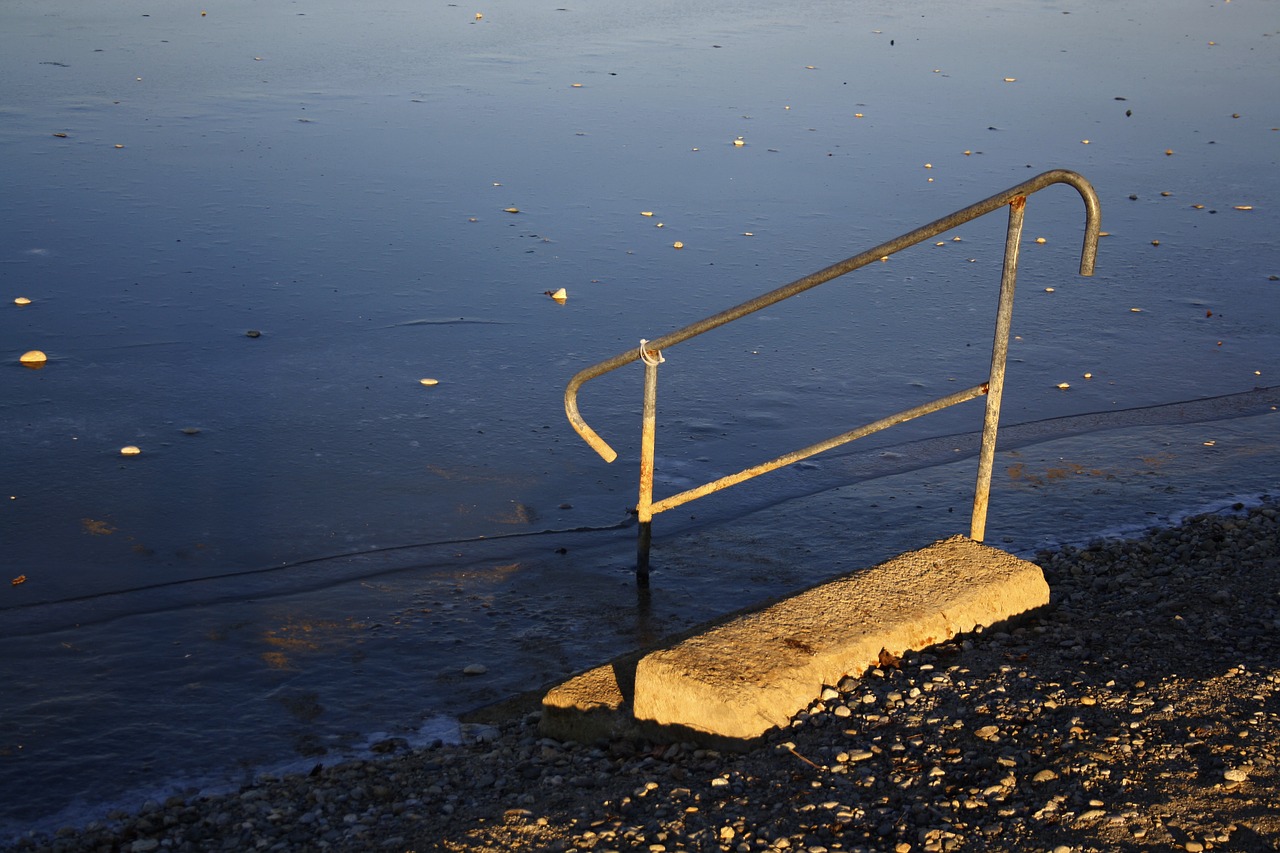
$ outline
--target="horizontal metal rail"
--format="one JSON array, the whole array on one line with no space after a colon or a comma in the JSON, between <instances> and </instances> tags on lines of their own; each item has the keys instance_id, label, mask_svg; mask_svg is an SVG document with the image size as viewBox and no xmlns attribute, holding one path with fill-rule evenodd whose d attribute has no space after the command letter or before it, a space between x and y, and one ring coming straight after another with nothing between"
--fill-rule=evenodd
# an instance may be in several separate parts
<instances>
[{"instance_id":1,"label":"horizontal metal rail","mask_svg":"<svg viewBox=\"0 0 1280 853\"><path fill-rule=\"evenodd\" d=\"M637 569L642 582L647 575L651 515L904 421L986 394L988 399L970 537L980 542L984 534L987 502L1006 359L1024 207L1027 195L1061 182L1077 189L1087 209L1079 272L1086 277L1093 273L1100 227L1100 205L1094 188L1079 173L1054 169L867 250L734 307L725 310L579 371L569 380L564 397L566 416L579 435L608 463L617 459L617 452L588 425L579 412L577 394L584 383L640 359L645 364L645 396L642 429L640 499L637 508L641 527ZM656 404L657 368L662 359L661 351L882 259L1008 205L1009 220L990 376L985 384L922 405L655 503L651 502Z\"/></svg>"}]
</instances>

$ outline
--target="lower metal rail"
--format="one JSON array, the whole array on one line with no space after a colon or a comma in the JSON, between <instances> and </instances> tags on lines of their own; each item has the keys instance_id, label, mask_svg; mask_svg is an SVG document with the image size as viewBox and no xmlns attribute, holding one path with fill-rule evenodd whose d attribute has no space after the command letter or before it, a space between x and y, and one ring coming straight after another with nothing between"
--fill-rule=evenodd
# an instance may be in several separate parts
<instances>
[{"instance_id":1,"label":"lower metal rail","mask_svg":"<svg viewBox=\"0 0 1280 853\"><path fill-rule=\"evenodd\" d=\"M642 340L639 347L583 369L572 377L565 390L565 412L573 428L607 463L615 460L618 454L580 416L576 394L584 383L640 359L645 370L638 505L637 580L647 584L653 515L892 426L985 395L987 399L969 537L978 542L984 539L1009 339L1025 205L1029 195L1054 184L1065 183L1077 189L1087 209L1079 273L1085 277L1093 274L1100 228L1100 205L1095 190L1081 174L1053 169L977 203L760 296L651 341ZM1003 266L990 370L985 383L917 406L727 476L655 502L653 496L654 455L658 366L664 361L663 350L848 273L1006 206L1009 210Z\"/></svg>"}]
</instances>

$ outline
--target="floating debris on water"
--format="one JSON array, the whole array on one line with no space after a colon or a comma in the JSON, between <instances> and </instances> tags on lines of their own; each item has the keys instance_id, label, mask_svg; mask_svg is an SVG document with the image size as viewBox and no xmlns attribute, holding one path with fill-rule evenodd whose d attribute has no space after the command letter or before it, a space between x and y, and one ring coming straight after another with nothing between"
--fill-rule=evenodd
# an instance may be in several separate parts
<instances>
[{"instance_id":1,"label":"floating debris on water","mask_svg":"<svg viewBox=\"0 0 1280 853\"><path fill-rule=\"evenodd\" d=\"M29 298L20 296L14 299L14 304L21 306L31 304L31 300Z\"/></svg>"},{"instance_id":2,"label":"floating debris on water","mask_svg":"<svg viewBox=\"0 0 1280 853\"><path fill-rule=\"evenodd\" d=\"M679 241L673 242L673 248L678 249L682 249L684 246L683 242Z\"/></svg>"},{"instance_id":3,"label":"floating debris on water","mask_svg":"<svg viewBox=\"0 0 1280 853\"><path fill-rule=\"evenodd\" d=\"M35 350L31 350L21 355L19 360L22 364L30 366L41 366L47 362L47 356L43 351Z\"/></svg>"},{"instance_id":4,"label":"floating debris on water","mask_svg":"<svg viewBox=\"0 0 1280 853\"><path fill-rule=\"evenodd\" d=\"M434 378L423 378L419 380L421 385L426 386L434 386L439 384L439 380Z\"/></svg>"},{"instance_id":5,"label":"floating debris on water","mask_svg":"<svg viewBox=\"0 0 1280 853\"><path fill-rule=\"evenodd\" d=\"M129 445L121 448L119 453L123 456L135 456L141 454L141 449L137 446Z\"/></svg>"}]
</instances>

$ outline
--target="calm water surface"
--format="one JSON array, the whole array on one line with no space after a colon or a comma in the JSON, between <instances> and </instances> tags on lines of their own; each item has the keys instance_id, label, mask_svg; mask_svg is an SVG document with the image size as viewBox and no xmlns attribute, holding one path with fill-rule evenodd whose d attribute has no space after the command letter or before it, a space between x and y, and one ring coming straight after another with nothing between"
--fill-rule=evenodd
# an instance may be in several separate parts
<instances>
[{"instance_id":1,"label":"calm water surface","mask_svg":"<svg viewBox=\"0 0 1280 853\"><path fill-rule=\"evenodd\" d=\"M724 610L967 528L976 402L657 519L655 593L642 608L630 584L640 368L588 384L582 412L623 456L606 466L564 423L560 394L576 370L876 244L1050 168L1077 169L1099 189L1105 231L1095 277L1076 277L1083 211L1075 191L1056 186L1030 198L1004 415L1007 441L998 462L989 539L1023 552L1273 490L1280 335L1279 130L1280 19L1275 2L998 3L697 3L460 6L392 0L374 7L323 1L182 8L150 3L8 2L1 12L0 352L0 547L10 579L0 597L0 818L7 833L79 819L165 788L240 783L262 767L338 759L391 732L427 739L451 734L451 715L544 682ZM997 214L666 353L660 393L658 494L712 478L985 378L1005 221ZM49 354L40 371L17 364L31 348Z\"/></svg>"}]
</instances>

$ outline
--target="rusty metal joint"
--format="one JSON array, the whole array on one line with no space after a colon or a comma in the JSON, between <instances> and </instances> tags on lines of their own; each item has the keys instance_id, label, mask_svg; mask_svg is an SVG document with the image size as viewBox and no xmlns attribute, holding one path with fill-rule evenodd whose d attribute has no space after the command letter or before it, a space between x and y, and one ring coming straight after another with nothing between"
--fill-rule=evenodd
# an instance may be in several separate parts
<instances>
[{"instance_id":1,"label":"rusty metal joint","mask_svg":"<svg viewBox=\"0 0 1280 853\"><path fill-rule=\"evenodd\" d=\"M649 366L656 366L666 361L660 350L654 349L647 349L646 345L649 341L646 339L640 339L639 356L643 363Z\"/></svg>"}]
</instances>

